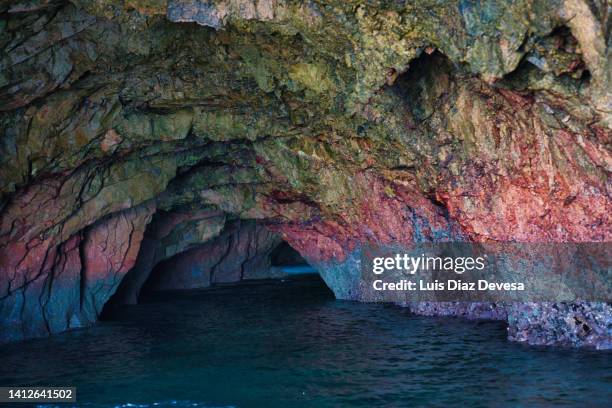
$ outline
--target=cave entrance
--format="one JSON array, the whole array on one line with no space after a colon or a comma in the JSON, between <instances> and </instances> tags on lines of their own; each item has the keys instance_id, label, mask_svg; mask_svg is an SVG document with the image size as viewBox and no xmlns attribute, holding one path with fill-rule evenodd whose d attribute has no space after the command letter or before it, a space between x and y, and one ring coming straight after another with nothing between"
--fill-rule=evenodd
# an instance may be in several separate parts
<instances>
[{"instance_id":1,"label":"cave entrance","mask_svg":"<svg viewBox=\"0 0 612 408\"><path fill-rule=\"evenodd\" d=\"M271 268L276 268L283 274L291 275L312 274L318 274L318 271L313 267L303 258L299 252L292 247L286 242L282 242L272 251L270 256Z\"/></svg>"},{"instance_id":2,"label":"cave entrance","mask_svg":"<svg viewBox=\"0 0 612 408\"><path fill-rule=\"evenodd\" d=\"M222 232L211 239L194 244L185 242L194 236L190 225L171 235L167 231L165 219L161 213L154 221L145 234L135 266L123 278L116 292L106 304L101 317L106 320L118 316L125 305L134 304L157 293L175 291L179 297L180 291L205 289L230 285L250 284L272 280L284 280L307 279L312 281L314 287L321 286L318 290L330 291L316 269L310 265L300 254L279 236L253 220L231 220L223 223ZM199 221L199 224L213 225L217 215L213 214Z\"/></svg>"},{"instance_id":3,"label":"cave entrance","mask_svg":"<svg viewBox=\"0 0 612 408\"><path fill-rule=\"evenodd\" d=\"M286 242L274 237L270 238L267 234L256 229L250 229L250 224L242 224L239 228L228 227L226 232L215 239L175 255L156 264L145 281L140 292L144 294L155 292L173 290L202 289L222 285L273 279L280 279L300 275L318 275L318 271L314 268L293 248Z\"/></svg>"}]
</instances>

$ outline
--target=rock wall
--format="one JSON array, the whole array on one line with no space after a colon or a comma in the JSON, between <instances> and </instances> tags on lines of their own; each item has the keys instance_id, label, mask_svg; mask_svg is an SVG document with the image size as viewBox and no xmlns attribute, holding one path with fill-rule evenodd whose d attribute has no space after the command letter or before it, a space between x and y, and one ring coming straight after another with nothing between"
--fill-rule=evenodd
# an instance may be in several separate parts
<instances>
[{"instance_id":1,"label":"rock wall","mask_svg":"<svg viewBox=\"0 0 612 408\"><path fill-rule=\"evenodd\" d=\"M203 288L219 283L228 283L254 279L278 278L285 275L271 266L271 253L281 242L280 237L254 222L248 222L237 220L229 225L218 237L158 264L146 284L145 289L152 290L169 290Z\"/></svg>"},{"instance_id":2,"label":"rock wall","mask_svg":"<svg viewBox=\"0 0 612 408\"><path fill-rule=\"evenodd\" d=\"M150 275L153 268L161 262L178 254L182 254L188 250L219 236L225 227L226 217L223 212L212 210L201 210L197 211L166 212L162 211L155 214L154 218L145 233L137 260L134 266L124 278L111 301L109 307L114 307L126 304L136 304L141 290Z\"/></svg>"},{"instance_id":3,"label":"rock wall","mask_svg":"<svg viewBox=\"0 0 612 408\"><path fill-rule=\"evenodd\" d=\"M0 0L0 325L3 340L28 338L91 323L115 290L114 302L132 303L157 263L170 262L184 273L195 262L210 265L211 259L198 249L202 245L231 246L220 237L228 220L249 219L279 234L316 267L339 298L360 299L354 268L363 245L433 241L572 242L608 242L612 239L611 157L610 26L607 3L582 0L494 0L484 3L461 0L400 2L245 0L161 0L157 1L73 0L15 2ZM495 316L508 316L511 339L540 344L569 343L562 333L570 333L571 345L606 345L612 335L610 305L528 306L502 310ZM486 306L415 305L412 310L429 314L479 314ZM244 242L232 262L241 264L250 244ZM165 277L168 285L189 286L178 275ZM589 331L568 322L588 320ZM201 268L202 283L207 281L209 267Z\"/></svg>"},{"instance_id":4,"label":"rock wall","mask_svg":"<svg viewBox=\"0 0 612 408\"><path fill-rule=\"evenodd\" d=\"M135 263L144 230L154 209L150 204L120 212L104 218L60 244L53 244L51 240L31 242L23 246L16 245L3 248L0 257L3 261L0 275L4 294L0 301L0 342L23 339L61 332L71 328L83 327L95 322L106 302L115 291L122 278Z\"/></svg>"}]
</instances>

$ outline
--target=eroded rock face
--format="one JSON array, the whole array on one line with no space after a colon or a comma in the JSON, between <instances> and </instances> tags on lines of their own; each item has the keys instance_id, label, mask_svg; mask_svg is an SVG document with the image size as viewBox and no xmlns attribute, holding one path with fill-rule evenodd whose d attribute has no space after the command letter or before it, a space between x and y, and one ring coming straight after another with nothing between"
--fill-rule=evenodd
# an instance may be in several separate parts
<instances>
[{"instance_id":1,"label":"eroded rock face","mask_svg":"<svg viewBox=\"0 0 612 408\"><path fill-rule=\"evenodd\" d=\"M100 220L60 244L53 245L51 240L26 244L26 248L5 247L0 257L3 261L2 268L3 295L0 305L0 321L3 329L0 333L0 341L23 339L64 331L70 328L83 327L95 322L105 303L115 291L122 278L134 266L145 228L155 207L149 204L113 214Z\"/></svg>"},{"instance_id":2,"label":"eroded rock face","mask_svg":"<svg viewBox=\"0 0 612 408\"><path fill-rule=\"evenodd\" d=\"M436 241L605 242L612 239L610 125L611 112L608 13L606 4L581 0L503 1L398 2L245 0L133 1L97 0L0 2L0 263L0 320L2 340L27 338L91 323L122 280L114 300L131 304L156 265L165 262L182 271L201 264L201 281L210 283L211 259L202 248L210 248L214 255L226 247L234 219L253 220L285 239L316 267L339 298L360 299L356 262L363 245ZM584 306L559 307L544 318L498 306L412 305L414 312L509 318L511 339L541 344L601 345L610 343L610 305L588 306L604 318L585 318L598 329L566 339L541 333L571 331L562 321L571 321ZM258 257L249 248L263 238L253 231L225 262L239 264ZM191 287L181 273L158 280L174 287Z\"/></svg>"},{"instance_id":3,"label":"eroded rock face","mask_svg":"<svg viewBox=\"0 0 612 408\"><path fill-rule=\"evenodd\" d=\"M230 223L219 236L205 243L158 264L151 277L147 282L147 288L151 290L169 290L203 288L211 286L217 283L228 283L254 279L263 279L284 276L280 271L271 267L271 253L281 242L280 236L253 222L236 220Z\"/></svg>"},{"instance_id":4,"label":"eroded rock face","mask_svg":"<svg viewBox=\"0 0 612 408\"><path fill-rule=\"evenodd\" d=\"M149 277L154 267L161 262L165 260L218 237L225 228L226 218L223 212L214 210L200 210L168 213L163 211L156 213L144 236L136 263L129 273L122 281L112 300L112 305L136 304L142 287Z\"/></svg>"}]
</instances>

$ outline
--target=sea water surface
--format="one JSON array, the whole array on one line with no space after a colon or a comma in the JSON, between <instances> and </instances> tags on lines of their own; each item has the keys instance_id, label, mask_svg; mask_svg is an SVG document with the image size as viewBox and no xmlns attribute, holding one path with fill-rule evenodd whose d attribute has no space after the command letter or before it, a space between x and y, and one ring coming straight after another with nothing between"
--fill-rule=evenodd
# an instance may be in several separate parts
<instances>
[{"instance_id":1,"label":"sea water surface","mask_svg":"<svg viewBox=\"0 0 612 408\"><path fill-rule=\"evenodd\" d=\"M294 277L281 281L260 282L202 290L156 294L137 306L127 307L112 321L103 322L92 328L0 347L0 386L76 386L79 406L304 407L367 407L390 406L415 407L542 406L609 407L612 400L612 356L609 352L533 347L507 342L504 323L412 316L404 309L391 305L337 301L317 277Z\"/></svg>"}]
</instances>

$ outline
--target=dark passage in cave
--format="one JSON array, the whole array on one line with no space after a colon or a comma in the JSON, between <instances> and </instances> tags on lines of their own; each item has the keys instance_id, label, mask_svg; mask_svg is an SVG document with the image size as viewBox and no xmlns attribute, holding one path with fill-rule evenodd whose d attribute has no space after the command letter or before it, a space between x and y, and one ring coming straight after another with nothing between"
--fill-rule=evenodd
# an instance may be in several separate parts
<instances>
[{"instance_id":1,"label":"dark passage in cave","mask_svg":"<svg viewBox=\"0 0 612 408\"><path fill-rule=\"evenodd\" d=\"M268 285L273 282L293 288L296 284L309 292L312 297L333 298L333 293L327 286L315 268L310 265L299 253L283 240L274 247L261 253L257 251L244 253L237 251L235 245L229 240L228 248L233 248L218 258L213 250L215 242L202 245L173 257L156 265L144 283L138 297L138 303L148 303L161 300L168 301L174 299L178 300L194 296L194 293L201 293L203 297L208 295L215 297L221 292L226 296L252 296L257 297L261 290L262 285ZM103 321L120 321L126 312L126 305L113 298L105 306L101 317ZM206 276L206 280L201 280L202 276Z\"/></svg>"},{"instance_id":2,"label":"dark passage in cave","mask_svg":"<svg viewBox=\"0 0 612 408\"><path fill-rule=\"evenodd\" d=\"M138 303L140 294L148 292L207 288L220 284L235 283L243 281L282 278L290 274L303 273L318 273L315 269L309 266L299 253L285 242L280 235L270 230L256 221L231 218L219 211L205 210L193 213L189 209L176 213L158 212L147 227L135 264L122 280L115 295L111 297L105 306L105 313L113 309L122 309L122 305Z\"/></svg>"},{"instance_id":3,"label":"dark passage in cave","mask_svg":"<svg viewBox=\"0 0 612 408\"><path fill-rule=\"evenodd\" d=\"M432 116L434 112L445 100L448 94L453 70L460 71L460 67L454 65L445 55L438 51L433 51L432 53L424 52L410 63L409 69L397 77L391 87L392 91L405 101L410 113L406 118L411 118L415 123L407 123L408 128L415 129L419 124Z\"/></svg>"},{"instance_id":4,"label":"dark passage in cave","mask_svg":"<svg viewBox=\"0 0 612 408\"><path fill-rule=\"evenodd\" d=\"M360 282L355 265L367 246L392 243L406 249L419 242L611 242L612 238L609 185L611 156L610 15L606 2L581 0L523 2L493 1L337 2L158 0L0 1L0 308L0 343L29 339L94 325L105 305L136 304L141 291L196 289L314 271L297 260L284 239L316 266L339 299L373 301ZM608 303L562 310L547 305L509 310L509 340L538 344L580 346L611 348ZM574 317L595 329L586 334ZM444 306L436 314L452 313ZM585 318L577 310L589 310Z\"/></svg>"},{"instance_id":5,"label":"dark passage in cave","mask_svg":"<svg viewBox=\"0 0 612 408\"><path fill-rule=\"evenodd\" d=\"M163 214L158 215L148 229L135 267L123 280L116 294L105 304L102 316L102 320L112 320L121 314L125 305L139 303L142 298L160 292L207 289L215 286L273 279L283 279L291 276L308 274L325 286L316 269L309 265L303 257L277 234L270 231L253 220L230 220L226 222L225 217L214 212L201 214L202 218L197 219L197 229L191 221L175 226L174 217L170 217L173 232L169 233L167 228L168 220ZM209 240L207 231L217 226L221 232ZM195 234L196 229L203 236Z\"/></svg>"},{"instance_id":6,"label":"dark passage in cave","mask_svg":"<svg viewBox=\"0 0 612 408\"><path fill-rule=\"evenodd\" d=\"M271 265L271 269L278 270L282 274L292 275L301 274L318 274L318 271L313 267L302 257L300 253L293 248L286 242L281 242L272 252L270 256Z\"/></svg>"}]
</instances>

